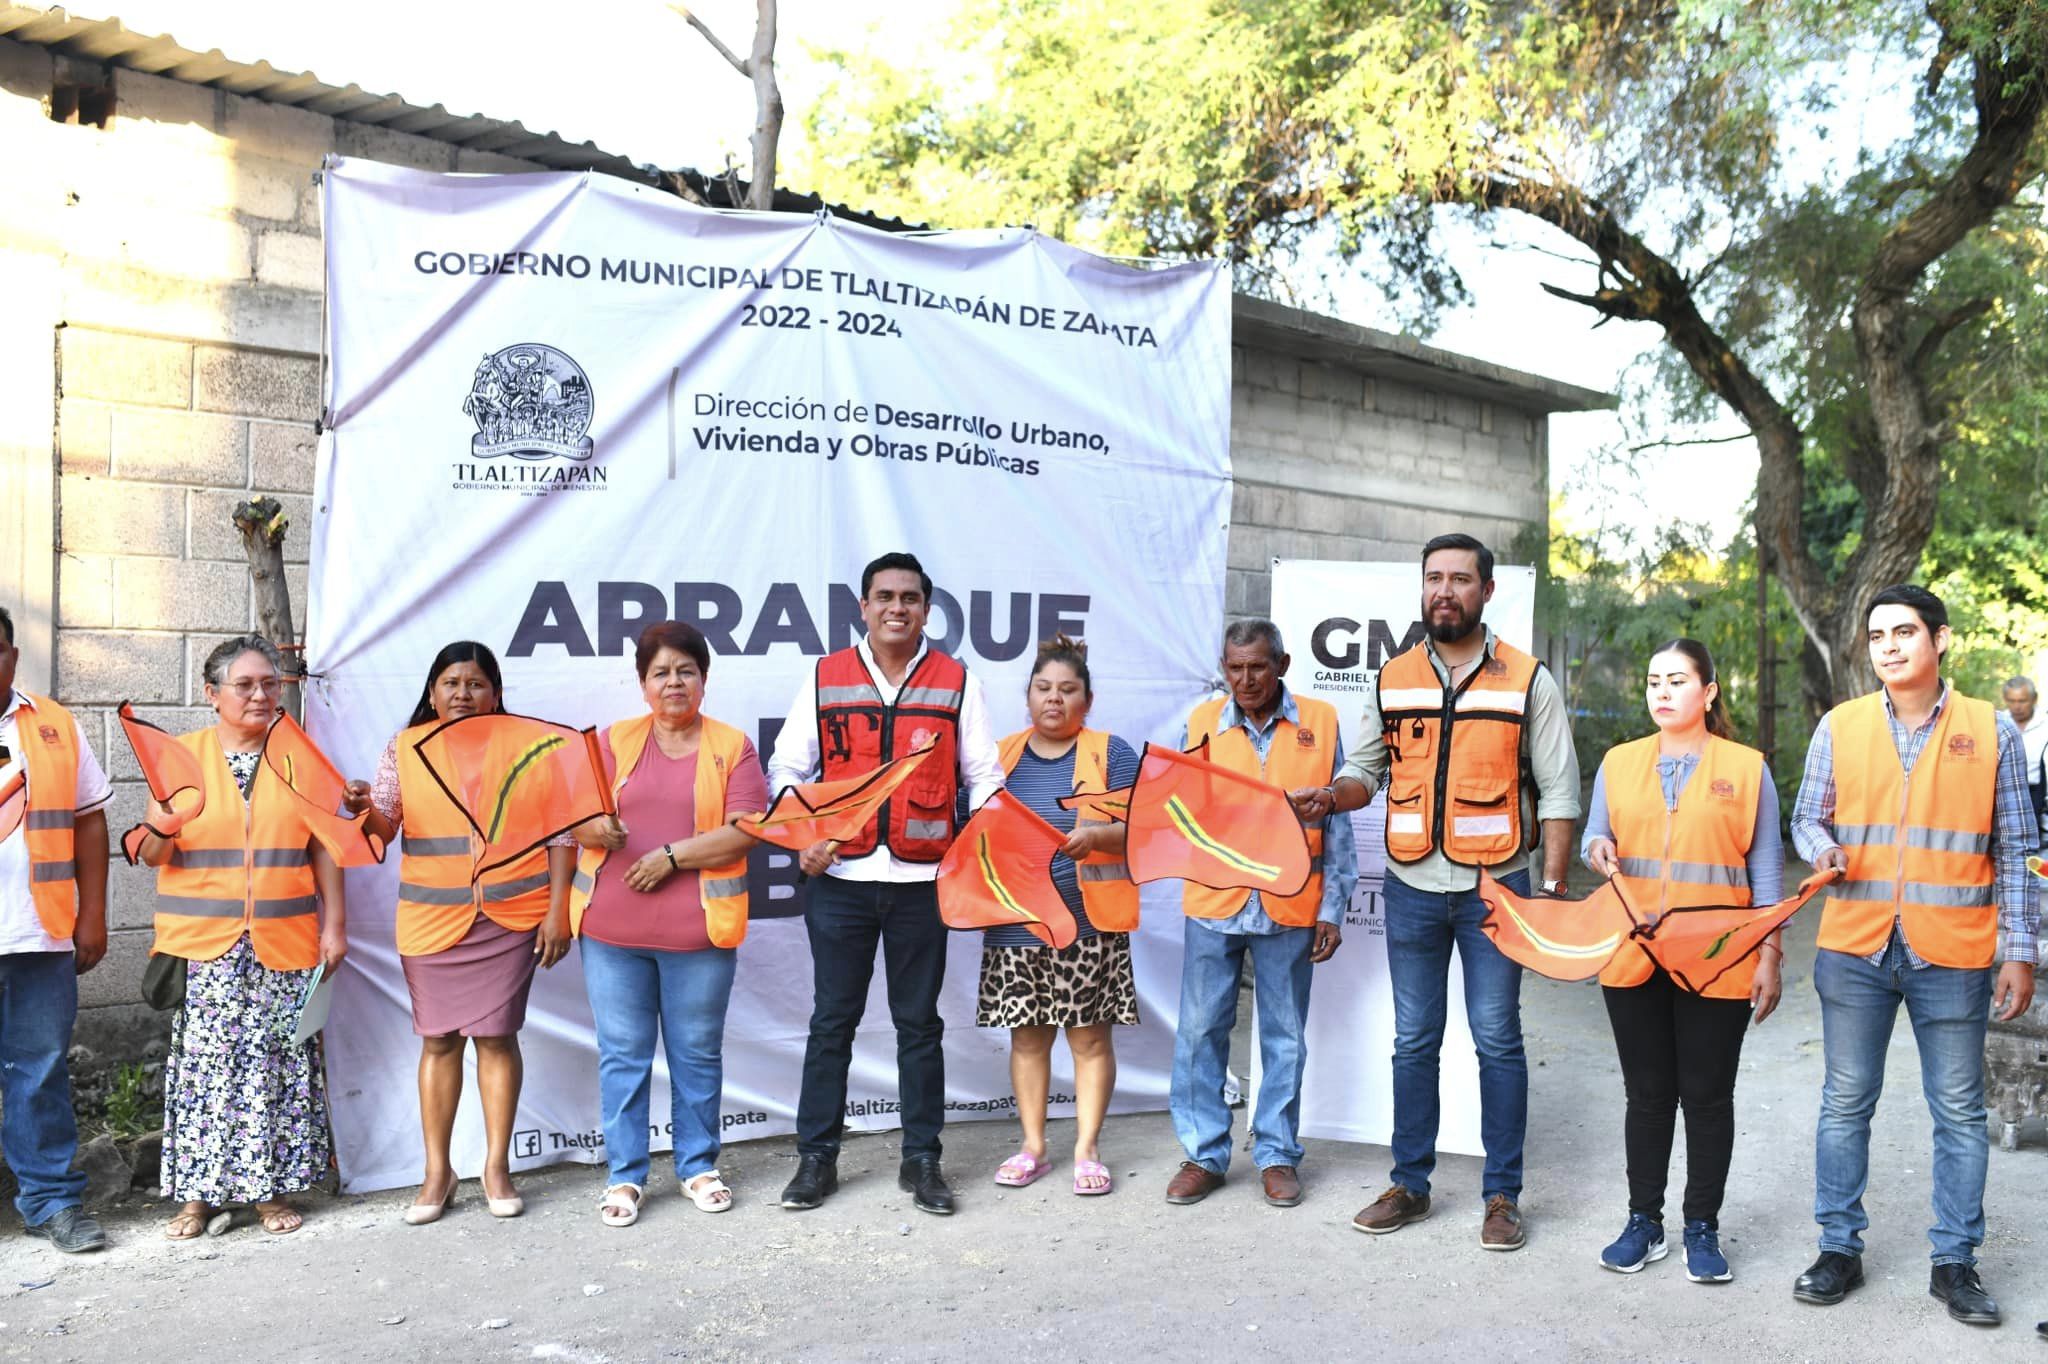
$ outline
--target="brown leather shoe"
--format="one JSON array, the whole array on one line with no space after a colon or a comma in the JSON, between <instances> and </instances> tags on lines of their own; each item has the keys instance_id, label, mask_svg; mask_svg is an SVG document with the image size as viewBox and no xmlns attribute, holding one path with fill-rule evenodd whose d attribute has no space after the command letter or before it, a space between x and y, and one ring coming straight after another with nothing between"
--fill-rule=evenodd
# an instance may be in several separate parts
<instances>
[{"instance_id":1,"label":"brown leather shoe","mask_svg":"<svg viewBox=\"0 0 2048 1364\"><path fill-rule=\"evenodd\" d=\"M1226 1181L1224 1176L1209 1170L1193 1161L1183 1161L1166 1188L1166 1201L1172 1204L1191 1204L1200 1202Z\"/></svg>"},{"instance_id":2,"label":"brown leather shoe","mask_svg":"<svg viewBox=\"0 0 2048 1364\"><path fill-rule=\"evenodd\" d=\"M1487 1201L1480 1239L1483 1249L1495 1251L1512 1251L1521 1248L1525 1241L1522 1217L1515 1202L1504 1195L1495 1195Z\"/></svg>"},{"instance_id":3,"label":"brown leather shoe","mask_svg":"<svg viewBox=\"0 0 2048 1364\"><path fill-rule=\"evenodd\" d=\"M1415 1193L1398 1184L1390 1187L1372 1203L1358 1213L1351 1222L1354 1229L1371 1234L1386 1234L1427 1218L1431 1209L1430 1195Z\"/></svg>"},{"instance_id":4,"label":"brown leather shoe","mask_svg":"<svg viewBox=\"0 0 2048 1364\"><path fill-rule=\"evenodd\" d=\"M1261 1175L1265 1200L1271 1205L1279 1207L1294 1207L1302 1201L1302 1186L1295 1166L1277 1165L1262 1170Z\"/></svg>"}]
</instances>

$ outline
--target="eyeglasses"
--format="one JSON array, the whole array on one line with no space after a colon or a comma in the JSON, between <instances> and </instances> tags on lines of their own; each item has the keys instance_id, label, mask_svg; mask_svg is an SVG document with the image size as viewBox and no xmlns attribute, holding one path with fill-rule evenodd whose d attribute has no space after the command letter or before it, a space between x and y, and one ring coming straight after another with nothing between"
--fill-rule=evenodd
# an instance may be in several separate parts
<instances>
[{"instance_id":1,"label":"eyeglasses","mask_svg":"<svg viewBox=\"0 0 2048 1364\"><path fill-rule=\"evenodd\" d=\"M227 684L220 689L230 692L239 698L246 700L259 693L268 697L275 697L281 695L282 679L275 677L259 680L246 679Z\"/></svg>"}]
</instances>

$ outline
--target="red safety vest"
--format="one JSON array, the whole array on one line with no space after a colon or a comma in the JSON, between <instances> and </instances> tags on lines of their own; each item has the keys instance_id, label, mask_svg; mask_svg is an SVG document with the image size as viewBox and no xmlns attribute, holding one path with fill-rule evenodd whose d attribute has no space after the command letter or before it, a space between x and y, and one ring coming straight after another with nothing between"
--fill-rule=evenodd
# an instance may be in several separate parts
<instances>
[{"instance_id":1,"label":"red safety vest","mask_svg":"<svg viewBox=\"0 0 2048 1364\"><path fill-rule=\"evenodd\" d=\"M951 656L929 648L905 679L894 703L887 706L858 648L847 648L821 658L816 668L816 701L823 780L857 778L934 740L937 747L903 783L856 838L839 846L840 857L860 857L885 844L896 859L913 863L941 862L957 833L958 730L967 677L965 667Z\"/></svg>"}]
</instances>

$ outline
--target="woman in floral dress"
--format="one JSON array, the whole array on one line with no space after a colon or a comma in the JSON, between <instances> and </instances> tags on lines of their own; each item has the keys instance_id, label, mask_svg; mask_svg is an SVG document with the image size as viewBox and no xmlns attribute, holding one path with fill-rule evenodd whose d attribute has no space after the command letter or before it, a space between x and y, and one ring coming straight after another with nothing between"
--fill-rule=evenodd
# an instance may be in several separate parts
<instances>
[{"instance_id":1,"label":"woman in floral dress","mask_svg":"<svg viewBox=\"0 0 2048 1364\"><path fill-rule=\"evenodd\" d=\"M278 651L261 636L241 636L217 646L204 663L205 697L220 717L216 726L181 739L206 768L206 808L169 838L148 830L136 851L140 860L160 869L154 951L187 958L185 1004L175 1017L166 1073L162 1187L182 1205L165 1229L171 1240L195 1239L232 1204L253 1204L266 1231L284 1235L303 1222L288 1196L314 1186L330 1167L330 1143L320 1039L294 1044L299 1005L315 969L336 967L346 952L341 873L298 816L297 799L261 761L264 739L279 713L281 682ZM171 812L153 804L151 822L168 825Z\"/></svg>"}]
</instances>

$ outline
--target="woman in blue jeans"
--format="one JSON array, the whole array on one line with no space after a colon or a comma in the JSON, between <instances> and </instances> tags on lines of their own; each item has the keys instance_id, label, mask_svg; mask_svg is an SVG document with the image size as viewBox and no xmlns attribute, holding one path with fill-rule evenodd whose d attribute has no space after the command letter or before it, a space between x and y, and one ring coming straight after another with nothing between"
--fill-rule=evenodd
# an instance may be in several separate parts
<instances>
[{"instance_id":1,"label":"woman in blue jeans","mask_svg":"<svg viewBox=\"0 0 2048 1364\"><path fill-rule=\"evenodd\" d=\"M611 725L600 741L619 812L579 827L576 838L584 847L570 903L599 1050L600 1099L610 1174L598 1208L605 1225L624 1228L637 1221L650 1169L649 1097L655 1040L659 1028L669 1068L674 1168L684 1193L702 1212L723 1212L733 1199L718 1173L723 1029L740 940L746 929L746 859L754 841L731 825L737 817L766 808L765 784L754 748L741 732L701 711L710 658L704 635L688 624L664 620L643 631L634 658L649 712Z\"/></svg>"}]
</instances>

